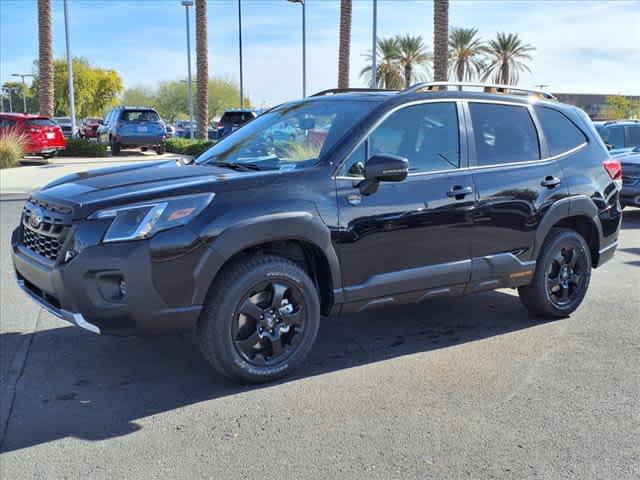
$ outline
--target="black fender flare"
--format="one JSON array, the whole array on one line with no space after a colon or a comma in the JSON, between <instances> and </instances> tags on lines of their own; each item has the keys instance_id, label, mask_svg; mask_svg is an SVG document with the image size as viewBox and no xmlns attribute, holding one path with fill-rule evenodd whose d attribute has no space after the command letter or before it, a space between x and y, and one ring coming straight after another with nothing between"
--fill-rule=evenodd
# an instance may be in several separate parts
<instances>
[{"instance_id":1,"label":"black fender flare","mask_svg":"<svg viewBox=\"0 0 640 480\"><path fill-rule=\"evenodd\" d=\"M545 214L542 219L536 233L534 246L531 257L532 260L537 259L544 242L553 226L564 219L572 217L581 216L589 218L598 233L597 237L598 245L596 249L597 252L603 235L597 207L593 201L586 195L579 195L571 197L566 197L554 203Z\"/></svg>"},{"instance_id":2,"label":"black fender flare","mask_svg":"<svg viewBox=\"0 0 640 480\"><path fill-rule=\"evenodd\" d=\"M331 241L331 234L329 229L318 216L306 211L290 211L279 213L270 213L243 220L234 224L220 233L211 244L199 262L194 272L194 281L193 304L202 304L213 281L224 264L233 256L251 247L270 242L290 240L302 241L313 245L320 249L324 254L329 266L332 282L334 288L341 286L341 272L338 257Z\"/></svg>"}]
</instances>

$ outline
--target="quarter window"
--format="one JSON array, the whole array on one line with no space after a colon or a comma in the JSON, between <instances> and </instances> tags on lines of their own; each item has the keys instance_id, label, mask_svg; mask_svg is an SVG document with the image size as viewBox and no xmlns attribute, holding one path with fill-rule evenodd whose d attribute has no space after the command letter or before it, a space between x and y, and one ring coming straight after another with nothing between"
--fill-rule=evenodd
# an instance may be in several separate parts
<instances>
[{"instance_id":1,"label":"quarter window","mask_svg":"<svg viewBox=\"0 0 640 480\"><path fill-rule=\"evenodd\" d=\"M541 124L542 130L548 146L550 155L553 156L561 154L581 145L587 142L587 138L578 127L563 114L553 109L542 107L535 107L536 114Z\"/></svg>"},{"instance_id":2,"label":"quarter window","mask_svg":"<svg viewBox=\"0 0 640 480\"><path fill-rule=\"evenodd\" d=\"M495 165L536 160L540 159L540 152L538 136L529 112L527 108L518 106L510 105L482 103L470 103L469 106L473 128L477 166Z\"/></svg>"}]
</instances>

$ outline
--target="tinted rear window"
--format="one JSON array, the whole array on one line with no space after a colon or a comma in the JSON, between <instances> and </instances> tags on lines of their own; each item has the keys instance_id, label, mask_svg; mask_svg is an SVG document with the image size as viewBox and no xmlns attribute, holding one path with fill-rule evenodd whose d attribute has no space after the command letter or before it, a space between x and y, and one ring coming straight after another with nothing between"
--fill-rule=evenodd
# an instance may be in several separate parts
<instances>
[{"instance_id":1,"label":"tinted rear window","mask_svg":"<svg viewBox=\"0 0 640 480\"><path fill-rule=\"evenodd\" d=\"M223 115L222 120L223 123L230 123L237 124L242 123L248 121L254 117L251 113L241 112L228 112Z\"/></svg>"},{"instance_id":2,"label":"tinted rear window","mask_svg":"<svg viewBox=\"0 0 640 480\"><path fill-rule=\"evenodd\" d=\"M27 124L29 125L38 126L52 126L56 125L56 123L49 119L43 118L37 118L35 119L31 119L27 120Z\"/></svg>"},{"instance_id":3,"label":"tinted rear window","mask_svg":"<svg viewBox=\"0 0 640 480\"><path fill-rule=\"evenodd\" d=\"M469 107L473 126L477 165L482 166L528 161L540 159L540 152L537 132L527 108L518 106L498 104L480 103L470 103Z\"/></svg>"},{"instance_id":4,"label":"tinted rear window","mask_svg":"<svg viewBox=\"0 0 640 480\"><path fill-rule=\"evenodd\" d=\"M549 150L551 156L559 155L585 143L587 139L583 132L570 120L563 114L553 109L542 107L535 107L535 111L541 125Z\"/></svg>"},{"instance_id":5,"label":"tinted rear window","mask_svg":"<svg viewBox=\"0 0 640 480\"><path fill-rule=\"evenodd\" d=\"M120 116L120 120L127 122L142 122L144 121L155 122L159 121L159 116L155 111L151 110L124 110Z\"/></svg>"}]
</instances>

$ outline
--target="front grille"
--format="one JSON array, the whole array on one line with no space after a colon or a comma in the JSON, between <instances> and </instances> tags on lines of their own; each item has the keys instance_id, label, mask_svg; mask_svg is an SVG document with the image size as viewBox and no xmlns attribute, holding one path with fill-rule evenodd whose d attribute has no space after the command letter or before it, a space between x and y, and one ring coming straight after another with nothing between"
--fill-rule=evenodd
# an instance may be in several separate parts
<instances>
[{"instance_id":1,"label":"front grille","mask_svg":"<svg viewBox=\"0 0 640 480\"><path fill-rule=\"evenodd\" d=\"M24 246L39 255L51 261L56 261L65 240L67 232L71 224L71 208L35 200L30 200L25 206L23 210L22 220L23 232L23 242Z\"/></svg>"},{"instance_id":2,"label":"front grille","mask_svg":"<svg viewBox=\"0 0 640 480\"><path fill-rule=\"evenodd\" d=\"M36 253L53 261L57 259L61 246L61 239L41 234L31 230L27 226L23 232L23 241L25 246Z\"/></svg>"}]
</instances>

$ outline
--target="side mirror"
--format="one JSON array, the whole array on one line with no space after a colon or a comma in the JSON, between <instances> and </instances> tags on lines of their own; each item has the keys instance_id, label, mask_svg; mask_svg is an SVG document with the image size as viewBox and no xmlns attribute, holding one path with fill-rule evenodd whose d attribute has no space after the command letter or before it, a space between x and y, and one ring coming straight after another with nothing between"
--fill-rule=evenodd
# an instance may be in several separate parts
<instances>
[{"instance_id":1,"label":"side mirror","mask_svg":"<svg viewBox=\"0 0 640 480\"><path fill-rule=\"evenodd\" d=\"M365 179L375 181L397 182L405 180L408 174L409 167L409 163L406 158L394 155L384 154L379 154L371 157L367 162L365 168Z\"/></svg>"},{"instance_id":2,"label":"side mirror","mask_svg":"<svg viewBox=\"0 0 640 480\"><path fill-rule=\"evenodd\" d=\"M609 143L606 143L605 141L605 145L608 150L612 150L613 149L613 145Z\"/></svg>"},{"instance_id":3,"label":"side mirror","mask_svg":"<svg viewBox=\"0 0 640 480\"><path fill-rule=\"evenodd\" d=\"M406 158L394 155L384 154L379 154L370 157L365 166L364 173L365 179L358 186L362 195L371 195L377 191L379 182L399 182L405 180L408 174L409 167L409 163Z\"/></svg>"}]
</instances>

